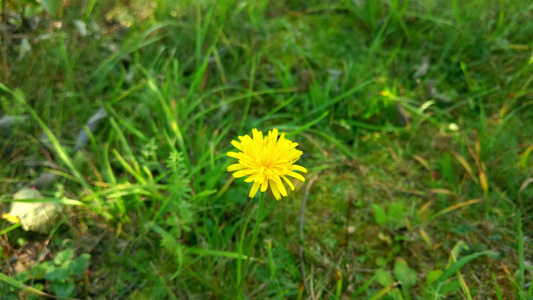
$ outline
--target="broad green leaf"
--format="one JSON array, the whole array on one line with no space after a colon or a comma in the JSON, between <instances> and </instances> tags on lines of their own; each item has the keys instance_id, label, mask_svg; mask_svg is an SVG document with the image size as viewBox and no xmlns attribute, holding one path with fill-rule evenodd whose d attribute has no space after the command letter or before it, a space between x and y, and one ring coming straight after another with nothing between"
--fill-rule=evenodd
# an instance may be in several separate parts
<instances>
[{"instance_id":1,"label":"broad green leaf","mask_svg":"<svg viewBox=\"0 0 533 300\"><path fill-rule=\"evenodd\" d=\"M69 269L72 274L80 275L84 273L86 268L88 267L90 258L91 256L88 254L82 254L77 258L73 260L72 261L69 265Z\"/></svg>"},{"instance_id":2,"label":"broad green leaf","mask_svg":"<svg viewBox=\"0 0 533 300\"><path fill-rule=\"evenodd\" d=\"M69 277L70 273L68 267L69 266L63 265L61 267L57 268L51 272L46 274L44 277L46 279L52 281L63 281L67 279Z\"/></svg>"},{"instance_id":3,"label":"broad green leaf","mask_svg":"<svg viewBox=\"0 0 533 300\"><path fill-rule=\"evenodd\" d=\"M380 225L380 226L384 226L386 222L386 215L384 210L379 205L373 204L372 207L373 210L376 223Z\"/></svg>"},{"instance_id":4,"label":"broad green leaf","mask_svg":"<svg viewBox=\"0 0 533 300\"><path fill-rule=\"evenodd\" d=\"M394 270L394 274L397 280L401 282L403 288L404 287L405 287L409 289L415 286L417 279L416 272L410 268L405 260L405 259L398 257L395 261Z\"/></svg>"},{"instance_id":5,"label":"broad green leaf","mask_svg":"<svg viewBox=\"0 0 533 300\"><path fill-rule=\"evenodd\" d=\"M388 208L387 214L390 219L395 221L396 222L404 223L404 219L405 215L404 206L403 202L396 202L391 204Z\"/></svg>"},{"instance_id":6,"label":"broad green leaf","mask_svg":"<svg viewBox=\"0 0 533 300\"><path fill-rule=\"evenodd\" d=\"M436 280L442 275L443 271L441 270L430 270L426 276L426 283L429 284L430 284Z\"/></svg>"},{"instance_id":7,"label":"broad green leaf","mask_svg":"<svg viewBox=\"0 0 533 300\"><path fill-rule=\"evenodd\" d=\"M18 273L14 278L16 278L14 279L21 281L19 282L24 282L28 280L30 278L30 274L26 271Z\"/></svg>"},{"instance_id":8,"label":"broad green leaf","mask_svg":"<svg viewBox=\"0 0 533 300\"><path fill-rule=\"evenodd\" d=\"M378 269L375 273L376 280L384 287L387 287L393 285L395 281L393 277L389 272L382 269Z\"/></svg>"},{"instance_id":9,"label":"broad green leaf","mask_svg":"<svg viewBox=\"0 0 533 300\"><path fill-rule=\"evenodd\" d=\"M57 253L53 261L57 266L62 265L71 261L74 255L74 253L73 249L66 249Z\"/></svg>"},{"instance_id":10,"label":"broad green leaf","mask_svg":"<svg viewBox=\"0 0 533 300\"><path fill-rule=\"evenodd\" d=\"M70 282L54 282L50 285L50 289L53 291L56 296L61 297L71 297L75 289L75 285L74 283L69 281Z\"/></svg>"},{"instance_id":11,"label":"broad green leaf","mask_svg":"<svg viewBox=\"0 0 533 300\"><path fill-rule=\"evenodd\" d=\"M43 279L46 274L50 272L48 272L50 266L50 262L47 261L40 264L39 264L31 269L30 273L33 277L34 279L39 280ZM52 266L54 269L56 268Z\"/></svg>"}]
</instances>

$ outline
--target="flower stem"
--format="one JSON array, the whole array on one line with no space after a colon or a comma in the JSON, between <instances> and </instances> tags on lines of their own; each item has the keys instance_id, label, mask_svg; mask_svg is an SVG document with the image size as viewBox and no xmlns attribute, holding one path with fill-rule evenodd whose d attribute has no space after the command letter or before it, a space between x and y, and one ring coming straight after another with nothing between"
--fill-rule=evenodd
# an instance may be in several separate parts
<instances>
[{"instance_id":1,"label":"flower stem","mask_svg":"<svg viewBox=\"0 0 533 300\"><path fill-rule=\"evenodd\" d=\"M263 217L263 211L265 194L263 191L260 195L259 205L257 218L253 229L252 238L250 246L248 253L248 256L246 265L245 270L245 274L247 274L247 270L250 259L252 255L253 250L255 246L259 230L259 227Z\"/></svg>"},{"instance_id":2,"label":"flower stem","mask_svg":"<svg viewBox=\"0 0 533 300\"><path fill-rule=\"evenodd\" d=\"M246 261L244 269L245 270L243 278L244 277L245 279L248 272L248 269L251 256L252 258L252 253L255 246L259 230L259 227L261 222L263 218L263 213L265 193L261 191L260 196L259 205L257 217L256 222L255 222L252 234L252 239L249 247L247 260ZM238 299L242 299L242 292L244 280L240 280L240 285L238 290L240 294L239 293Z\"/></svg>"}]
</instances>

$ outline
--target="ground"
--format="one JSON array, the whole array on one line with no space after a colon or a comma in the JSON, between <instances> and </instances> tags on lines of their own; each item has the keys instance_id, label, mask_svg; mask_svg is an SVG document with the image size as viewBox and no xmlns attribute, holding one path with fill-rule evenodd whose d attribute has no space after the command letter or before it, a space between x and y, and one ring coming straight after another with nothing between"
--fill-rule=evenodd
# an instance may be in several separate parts
<instances>
[{"instance_id":1,"label":"ground","mask_svg":"<svg viewBox=\"0 0 533 300\"><path fill-rule=\"evenodd\" d=\"M533 297L532 273L533 125L533 42L533 7L527 0L475 1L165 1L49 1L4 1L1 32L0 137L1 260L0 292L7 299L46 294L77 298L110 299L527 299ZM225 155L234 149L230 142L255 129L265 132L274 128L286 133L303 153L298 163L308 169L305 182L295 182L295 189L279 201L267 191L263 213L259 217L260 197L247 198L251 185L225 171L236 160ZM18 216L14 207L35 207L34 211Z\"/></svg>"}]
</instances>

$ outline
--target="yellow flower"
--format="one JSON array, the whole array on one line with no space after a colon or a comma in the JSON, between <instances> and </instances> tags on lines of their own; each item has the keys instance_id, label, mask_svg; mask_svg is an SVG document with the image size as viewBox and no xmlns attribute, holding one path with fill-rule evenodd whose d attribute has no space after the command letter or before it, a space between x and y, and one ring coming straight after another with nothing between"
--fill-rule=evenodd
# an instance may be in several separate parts
<instances>
[{"instance_id":1,"label":"yellow flower","mask_svg":"<svg viewBox=\"0 0 533 300\"><path fill-rule=\"evenodd\" d=\"M295 187L287 177L288 175L305 182L305 177L293 171L308 172L305 168L299 165L293 165L299 159L303 152L296 149L298 144L286 139L283 132L278 140L278 130L274 129L268 132L268 136L265 138L260 130L252 129L253 139L249 135L239 136L240 143L234 140L230 143L242 152L227 152L228 156L239 159L239 163L231 165L226 169L229 172L237 171L232 175L237 178L248 176L244 182L254 182L249 194L250 199L254 197L261 186L261 192L265 192L269 186L276 199L280 200L282 196L287 196L287 192L282 180L283 179L293 191Z\"/></svg>"}]
</instances>

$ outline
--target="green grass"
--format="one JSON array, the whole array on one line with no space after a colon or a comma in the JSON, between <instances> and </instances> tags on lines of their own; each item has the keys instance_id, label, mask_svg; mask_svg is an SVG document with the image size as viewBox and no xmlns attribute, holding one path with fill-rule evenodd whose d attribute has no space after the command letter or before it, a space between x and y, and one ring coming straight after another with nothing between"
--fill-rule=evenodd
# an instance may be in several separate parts
<instances>
[{"instance_id":1,"label":"green grass","mask_svg":"<svg viewBox=\"0 0 533 300\"><path fill-rule=\"evenodd\" d=\"M31 2L6 4L13 14L8 23L19 30L4 43L7 64L0 86L0 111L2 116L24 116L7 129L0 127L0 210L7 213L14 194L24 186L33 185L43 194L43 199L25 199L26 203L56 203L62 205L62 218L47 236L25 231L1 218L2 270L0 289L7 299L17 298L21 290L80 298L247 299L530 299L533 295L531 256L533 150L533 42L533 6L526 0L476 1L183 1L131 2L67 1L56 10ZM298 143L304 154L298 162L309 170L306 181L279 202L266 193L264 207L259 209L259 197L247 199L250 186L225 171L233 160L225 155L238 135L250 134L253 127L265 131L276 128ZM87 252L91 257L86 273L59 280L21 274L66 249L74 249L77 257ZM300 235L301 210L306 187L309 191L304 211L302 239ZM39 22L34 29L22 24L17 14ZM108 114L97 124L88 122L101 108ZM21 55L23 38L31 44L31 50ZM82 35L75 22L86 24L87 35ZM44 173L54 180L37 180ZM74 290L59 289L74 284Z\"/></svg>"}]
</instances>

